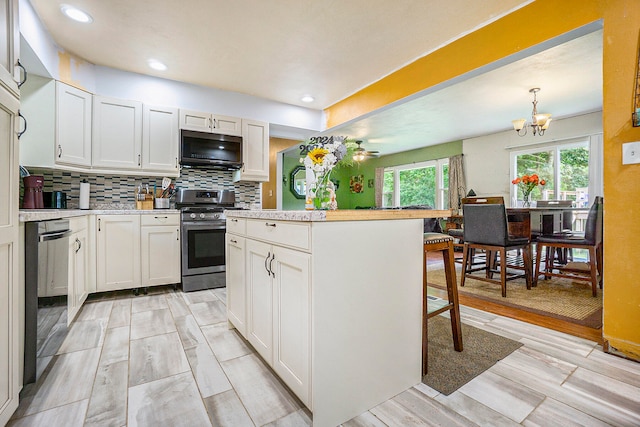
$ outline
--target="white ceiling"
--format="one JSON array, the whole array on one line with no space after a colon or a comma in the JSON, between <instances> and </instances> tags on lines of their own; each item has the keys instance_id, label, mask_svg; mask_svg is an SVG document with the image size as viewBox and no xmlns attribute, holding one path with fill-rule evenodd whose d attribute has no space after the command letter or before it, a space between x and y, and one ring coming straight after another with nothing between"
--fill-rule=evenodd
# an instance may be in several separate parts
<instances>
[{"instance_id":1,"label":"white ceiling","mask_svg":"<svg viewBox=\"0 0 640 427\"><path fill-rule=\"evenodd\" d=\"M98 65L238 92L305 107L323 109L448 43L531 2L519 0L395 0L181 0L29 0L56 43L67 51ZM384 154L508 129L511 118L529 117L531 110L530 87L540 87L539 110L553 114L554 119L599 110L602 104L602 33L596 32L485 73L483 69L451 85L445 84L411 100L340 127L340 134L361 138ZM71 22L58 9L62 3L72 4L88 12L95 21L90 25ZM168 71L153 71L146 64L150 57L168 64ZM317 99L309 105L299 100L306 93Z\"/></svg>"}]
</instances>

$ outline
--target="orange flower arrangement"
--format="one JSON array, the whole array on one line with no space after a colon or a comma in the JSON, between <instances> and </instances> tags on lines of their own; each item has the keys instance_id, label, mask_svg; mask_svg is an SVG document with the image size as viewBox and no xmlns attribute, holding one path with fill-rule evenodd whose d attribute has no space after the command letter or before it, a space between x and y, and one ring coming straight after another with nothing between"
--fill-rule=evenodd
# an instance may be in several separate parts
<instances>
[{"instance_id":1,"label":"orange flower arrangement","mask_svg":"<svg viewBox=\"0 0 640 427\"><path fill-rule=\"evenodd\" d=\"M536 173L531 175L524 175L521 177L516 177L513 181L512 179L512 184L519 185L522 190L523 194L524 200L527 201L530 194L538 185L544 186L547 182L543 179L540 179Z\"/></svg>"}]
</instances>

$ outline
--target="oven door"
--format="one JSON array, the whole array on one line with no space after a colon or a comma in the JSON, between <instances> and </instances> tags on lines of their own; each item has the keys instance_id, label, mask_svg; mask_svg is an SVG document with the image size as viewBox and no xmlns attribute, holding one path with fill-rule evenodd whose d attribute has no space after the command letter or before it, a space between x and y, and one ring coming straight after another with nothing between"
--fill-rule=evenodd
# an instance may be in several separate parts
<instances>
[{"instance_id":1,"label":"oven door","mask_svg":"<svg viewBox=\"0 0 640 427\"><path fill-rule=\"evenodd\" d=\"M183 222L181 228L182 252L182 276L189 276L220 272L225 272L225 236L226 226L224 221L214 223L192 222Z\"/></svg>"}]
</instances>

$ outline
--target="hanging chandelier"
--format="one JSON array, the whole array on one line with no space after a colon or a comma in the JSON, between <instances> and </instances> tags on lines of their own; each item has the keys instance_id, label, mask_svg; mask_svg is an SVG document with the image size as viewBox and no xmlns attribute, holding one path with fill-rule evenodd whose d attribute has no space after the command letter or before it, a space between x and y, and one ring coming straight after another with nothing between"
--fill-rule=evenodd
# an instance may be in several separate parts
<instances>
[{"instance_id":1,"label":"hanging chandelier","mask_svg":"<svg viewBox=\"0 0 640 427\"><path fill-rule=\"evenodd\" d=\"M533 88L528 91L534 95L533 103L532 120L530 124L524 118L513 120L512 122L514 129L519 136L525 136L527 133L527 128L531 128L534 136L538 135L542 136L549 127L551 120L551 114L539 113L537 111L537 99L536 95L540 90L540 88Z\"/></svg>"}]
</instances>

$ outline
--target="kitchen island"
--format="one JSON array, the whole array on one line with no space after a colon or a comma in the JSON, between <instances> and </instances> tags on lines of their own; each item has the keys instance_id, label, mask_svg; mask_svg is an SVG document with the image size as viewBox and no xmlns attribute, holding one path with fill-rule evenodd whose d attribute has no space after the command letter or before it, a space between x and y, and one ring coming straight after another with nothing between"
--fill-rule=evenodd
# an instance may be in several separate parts
<instances>
[{"instance_id":1,"label":"kitchen island","mask_svg":"<svg viewBox=\"0 0 640 427\"><path fill-rule=\"evenodd\" d=\"M238 211L227 211L227 306L229 322L250 342L263 359L313 413L313 423L315 427L337 426L421 382L423 218L447 217L451 211L434 210Z\"/></svg>"}]
</instances>

